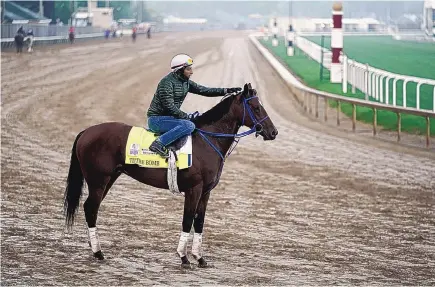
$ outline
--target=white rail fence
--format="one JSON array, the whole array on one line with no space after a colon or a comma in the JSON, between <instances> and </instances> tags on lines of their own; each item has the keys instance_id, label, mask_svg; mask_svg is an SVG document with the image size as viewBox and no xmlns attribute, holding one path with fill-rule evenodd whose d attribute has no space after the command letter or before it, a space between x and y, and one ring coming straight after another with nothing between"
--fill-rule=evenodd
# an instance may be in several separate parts
<instances>
[{"instance_id":1,"label":"white rail fence","mask_svg":"<svg viewBox=\"0 0 435 287\"><path fill-rule=\"evenodd\" d=\"M69 42L69 37L68 26L57 27L51 26L43 26L39 27L39 30L35 30L36 28L30 25L23 25L26 32L28 28L34 29L35 36L33 45L45 45ZM83 40L87 39L104 37L103 29L99 28L91 27L76 27L75 34L75 40ZM14 39L16 31L20 25L8 25L14 28L6 27L2 27L2 38L0 39L0 43L2 48L10 48L15 46ZM153 34L161 31L160 25L158 25L151 30ZM147 31L138 30L137 34L145 34Z\"/></svg>"},{"instance_id":2,"label":"white rail fence","mask_svg":"<svg viewBox=\"0 0 435 287\"><path fill-rule=\"evenodd\" d=\"M415 108L422 109L421 104L422 96L432 98L432 110L435 111L435 80L416 77L392 73L387 71L375 68L367 64L363 64L353 60L343 57L342 61L343 65L343 92L347 92L347 84L352 85L352 93L356 93L356 89L358 89L366 95L366 99L371 98L379 102L396 106L398 105L398 97L401 96L403 107L408 107L408 90L409 84L415 83L415 101L416 105ZM432 95L428 94L421 94L423 84L431 88ZM402 87L401 95L398 94L398 87L401 83ZM392 98L392 102L390 102L390 95ZM429 88L424 90L428 92Z\"/></svg>"},{"instance_id":3,"label":"white rail fence","mask_svg":"<svg viewBox=\"0 0 435 287\"><path fill-rule=\"evenodd\" d=\"M426 121L426 130L425 134L426 140L426 148L430 148L431 136L430 118L435 118L435 111L424 109L420 109L409 107L403 107L390 105L385 103L381 103L333 94L321 91L308 87L303 84L294 76L290 73L288 69L267 50L256 38L263 34L251 34L250 39L254 45L273 67L289 86L295 95L298 95L301 104L306 112L310 113L314 112L316 118L320 118L320 109L319 100L322 99L325 101L324 106L323 117L324 121L328 121L328 115L331 111L327 102L330 100L336 101L337 126L341 125L340 117L341 107L341 103L347 103L352 105L352 129L355 133L357 124L356 115L356 106L370 107L373 111L373 136L376 136L378 131L377 122L377 114L378 110L386 110L397 114L397 141L401 142L401 126L402 122L401 117L402 114L408 114L423 117ZM361 82L360 78L354 76L355 82ZM361 83L368 83L366 80ZM313 44L311 47L315 47ZM394 78L390 77L390 80Z\"/></svg>"},{"instance_id":4,"label":"white rail fence","mask_svg":"<svg viewBox=\"0 0 435 287\"><path fill-rule=\"evenodd\" d=\"M348 58L345 54L339 58L343 64L343 74L342 89L345 94L348 89L348 83L351 87L352 94L356 94L356 88L366 95L366 100L372 99L381 103L390 104L394 106L398 106L398 99L402 100L402 106L406 108L409 107L408 100L415 103L415 108L418 109L435 111L435 80L398 74L375 68ZM311 58L319 63L321 62L322 49L321 46L301 36L296 36L295 45ZM323 64L325 68L330 69L332 53L329 49L323 48ZM422 97L428 98L432 97L432 108L421 108ZM415 97L415 102L408 98L408 89L414 83L415 89L415 93L411 95ZM422 87L427 86L424 90L425 94L422 94ZM402 88L401 91L397 91L400 84Z\"/></svg>"},{"instance_id":5,"label":"white rail fence","mask_svg":"<svg viewBox=\"0 0 435 287\"><path fill-rule=\"evenodd\" d=\"M51 36L49 37L34 37L33 44L34 45L49 44L64 43L69 42L69 37L67 36ZM94 38L103 37L105 33L99 33L85 34L75 35L75 40ZM2 38L1 40L0 38L1 47L4 48L10 48L15 46L14 38Z\"/></svg>"},{"instance_id":6,"label":"white rail fence","mask_svg":"<svg viewBox=\"0 0 435 287\"><path fill-rule=\"evenodd\" d=\"M322 50L321 46L311 41L306 38L300 36L296 36L295 39L295 45L311 58L319 63L321 63L322 59L321 60L322 54ZM323 48L323 66L328 69L330 70L331 66L332 58L332 53L329 49Z\"/></svg>"}]
</instances>

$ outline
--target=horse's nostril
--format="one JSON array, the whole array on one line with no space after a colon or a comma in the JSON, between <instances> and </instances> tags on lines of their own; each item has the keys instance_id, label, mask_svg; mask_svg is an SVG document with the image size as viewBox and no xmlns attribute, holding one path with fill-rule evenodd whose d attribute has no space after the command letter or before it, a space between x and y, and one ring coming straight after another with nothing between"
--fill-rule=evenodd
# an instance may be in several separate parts
<instances>
[{"instance_id":1,"label":"horse's nostril","mask_svg":"<svg viewBox=\"0 0 435 287\"><path fill-rule=\"evenodd\" d=\"M275 130L273 132L272 130L272 135L275 136L279 133L277 132L279 131Z\"/></svg>"}]
</instances>

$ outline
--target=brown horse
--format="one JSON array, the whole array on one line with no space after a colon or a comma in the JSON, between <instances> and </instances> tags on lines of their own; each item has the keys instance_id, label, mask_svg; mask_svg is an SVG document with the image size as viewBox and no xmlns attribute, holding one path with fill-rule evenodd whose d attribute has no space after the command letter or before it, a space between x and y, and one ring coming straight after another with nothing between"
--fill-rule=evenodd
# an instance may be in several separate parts
<instances>
[{"instance_id":1,"label":"brown horse","mask_svg":"<svg viewBox=\"0 0 435 287\"><path fill-rule=\"evenodd\" d=\"M16 48L17 54L21 54L23 50L24 42L24 35L20 33L17 33L14 38L14 40Z\"/></svg>"},{"instance_id":2,"label":"brown horse","mask_svg":"<svg viewBox=\"0 0 435 287\"><path fill-rule=\"evenodd\" d=\"M278 132L258 98L256 90L252 89L250 84L245 84L243 92L236 95L228 96L210 110L194 119L197 130L192 135L193 157L192 167L178 171L178 185L180 192L184 192L185 198L182 231L177 251L181 259L183 266L191 266L187 256L187 240L193 223L194 229L194 235L192 249L192 255L199 262L198 266L203 267L207 265L201 253L202 235L205 214L210 192L218 183L226 156L231 152L230 148L241 137L252 133L262 136L264 140L274 140ZM104 259L99 242L96 227L97 216L100 205L109 190L119 176L123 173L145 184L159 188L168 189L167 169L145 168L125 163L125 154L127 139L132 126L121 123L112 122L96 125L88 128L78 134L72 148L71 163L67 180L64 202L67 226L72 227L82 193L84 178L87 183L89 191L88 197L84 204L85 217L88 227L89 243L95 257L99 259ZM240 134L236 134L241 126L248 126L250 130Z\"/></svg>"}]
</instances>

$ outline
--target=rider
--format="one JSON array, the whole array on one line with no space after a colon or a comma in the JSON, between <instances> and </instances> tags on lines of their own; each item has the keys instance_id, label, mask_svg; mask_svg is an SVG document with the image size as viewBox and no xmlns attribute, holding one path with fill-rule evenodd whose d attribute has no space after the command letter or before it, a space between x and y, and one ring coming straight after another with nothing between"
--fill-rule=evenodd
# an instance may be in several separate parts
<instances>
[{"instance_id":1,"label":"rider","mask_svg":"<svg viewBox=\"0 0 435 287\"><path fill-rule=\"evenodd\" d=\"M27 32L27 36L34 36L34 34L33 29L29 28Z\"/></svg>"},{"instance_id":2,"label":"rider","mask_svg":"<svg viewBox=\"0 0 435 287\"><path fill-rule=\"evenodd\" d=\"M24 30L23 26L20 26L16 33L17 34L19 34L23 35L24 38L26 34Z\"/></svg>"},{"instance_id":3,"label":"rider","mask_svg":"<svg viewBox=\"0 0 435 287\"><path fill-rule=\"evenodd\" d=\"M147 113L148 119L148 125L150 129L155 132L162 133L149 147L150 151L156 152L163 157L167 157L169 153L166 147L173 142L182 137L191 134L196 127L192 121L199 113L188 114L180 110L180 108L188 92L208 97L214 97L223 96L227 93L233 93L243 90L240 88L208 88L195 83L189 79L193 73L192 68L193 61L191 57L185 54L178 54L172 58L171 63L172 72L165 76L159 83Z\"/></svg>"},{"instance_id":4,"label":"rider","mask_svg":"<svg viewBox=\"0 0 435 287\"><path fill-rule=\"evenodd\" d=\"M151 38L151 27L148 27L147 32L147 38Z\"/></svg>"}]
</instances>

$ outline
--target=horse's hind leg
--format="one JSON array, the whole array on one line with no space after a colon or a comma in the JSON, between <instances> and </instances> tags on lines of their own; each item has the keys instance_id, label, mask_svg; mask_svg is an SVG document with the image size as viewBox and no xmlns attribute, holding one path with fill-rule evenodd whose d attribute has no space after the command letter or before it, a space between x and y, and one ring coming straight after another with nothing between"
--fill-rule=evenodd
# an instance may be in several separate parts
<instances>
[{"instance_id":1,"label":"horse's hind leg","mask_svg":"<svg viewBox=\"0 0 435 287\"><path fill-rule=\"evenodd\" d=\"M106 186L105 191L103 195L103 201L106 196L109 190L121 174L121 172L116 172L116 173L112 175L107 185Z\"/></svg>"},{"instance_id":2,"label":"horse's hind leg","mask_svg":"<svg viewBox=\"0 0 435 287\"><path fill-rule=\"evenodd\" d=\"M88 230L89 240L94 257L101 260L105 259L101 250L99 239L96 226L97 217L99 208L102 201L103 200L107 185L110 181L111 177L109 176L100 176L92 178L92 183L88 185L89 187L89 195L87 199L84 204L84 208L86 221L88 226ZM100 179L98 184L96 184L96 180L98 178Z\"/></svg>"},{"instance_id":3,"label":"horse's hind leg","mask_svg":"<svg viewBox=\"0 0 435 287\"><path fill-rule=\"evenodd\" d=\"M210 194L211 191L206 191L201 197L197 208L193 225L194 227L194 234L192 248L192 254L194 258L198 261L198 267L205 268L208 264L202 256L202 236L206 209Z\"/></svg>"}]
</instances>

